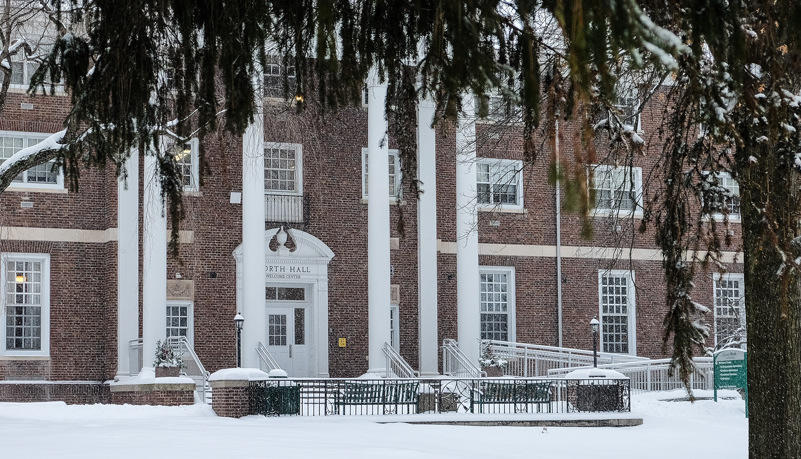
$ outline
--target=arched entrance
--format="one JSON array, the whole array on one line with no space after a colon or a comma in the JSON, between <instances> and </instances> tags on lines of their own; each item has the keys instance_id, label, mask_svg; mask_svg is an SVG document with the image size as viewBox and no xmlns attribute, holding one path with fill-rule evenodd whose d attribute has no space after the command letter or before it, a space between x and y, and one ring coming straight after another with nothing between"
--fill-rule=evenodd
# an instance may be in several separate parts
<instances>
[{"instance_id":1,"label":"arched entrance","mask_svg":"<svg viewBox=\"0 0 801 459\"><path fill-rule=\"evenodd\" d=\"M266 250L265 257L265 288L264 292L265 322L262 343L291 377L328 377L328 264L335 254L322 241L308 233L295 229L283 231L280 227L265 231ZM233 253L237 263L237 308L242 311L242 244Z\"/></svg>"}]
</instances>

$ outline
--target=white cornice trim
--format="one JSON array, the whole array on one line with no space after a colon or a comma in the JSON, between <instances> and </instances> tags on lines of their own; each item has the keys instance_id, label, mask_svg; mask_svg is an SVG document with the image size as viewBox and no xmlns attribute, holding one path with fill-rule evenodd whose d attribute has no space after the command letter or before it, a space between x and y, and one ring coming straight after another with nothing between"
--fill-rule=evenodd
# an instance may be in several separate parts
<instances>
[{"instance_id":1,"label":"white cornice trim","mask_svg":"<svg viewBox=\"0 0 801 459\"><path fill-rule=\"evenodd\" d=\"M561 258L590 259L604 259L608 260L621 259L628 259L640 261L662 261L661 251L657 249L598 247L572 246L561 246ZM479 243L479 255L533 257L556 258L556 246L552 245L493 244L485 243ZM458 242L449 242L438 240L438 252L446 254L456 254ZM742 255L738 252L722 252L722 263L735 263L742 262Z\"/></svg>"},{"instance_id":2,"label":"white cornice trim","mask_svg":"<svg viewBox=\"0 0 801 459\"><path fill-rule=\"evenodd\" d=\"M0 228L0 240L19 241L75 242L82 243L106 243L118 240L118 228L109 228L105 230L89 230L54 228L10 227L4 226ZM181 230L179 233L179 243L193 243L194 239L194 231Z\"/></svg>"}]
</instances>

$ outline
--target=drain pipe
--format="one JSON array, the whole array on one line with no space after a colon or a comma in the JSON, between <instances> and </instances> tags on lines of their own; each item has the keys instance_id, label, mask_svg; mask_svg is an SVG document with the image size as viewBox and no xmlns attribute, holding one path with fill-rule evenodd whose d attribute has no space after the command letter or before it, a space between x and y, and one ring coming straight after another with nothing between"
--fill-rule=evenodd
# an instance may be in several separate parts
<instances>
[{"instance_id":1,"label":"drain pipe","mask_svg":"<svg viewBox=\"0 0 801 459\"><path fill-rule=\"evenodd\" d=\"M556 240L557 298L558 334L558 347L563 348L563 343L562 294L561 251L561 203L559 174L560 172L559 129L558 118L555 122L555 138L554 145L555 151L556 169L555 184Z\"/></svg>"}]
</instances>

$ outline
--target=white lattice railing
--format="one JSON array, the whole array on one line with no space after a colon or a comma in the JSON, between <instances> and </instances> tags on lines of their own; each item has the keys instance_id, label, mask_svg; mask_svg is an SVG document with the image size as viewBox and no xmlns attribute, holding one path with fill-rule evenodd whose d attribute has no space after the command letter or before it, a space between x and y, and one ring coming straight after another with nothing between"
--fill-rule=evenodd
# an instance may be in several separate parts
<instances>
[{"instance_id":1,"label":"white lattice railing","mask_svg":"<svg viewBox=\"0 0 801 459\"><path fill-rule=\"evenodd\" d=\"M672 376L668 375L671 365L670 359L661 359L653 360L648 359L641 361L598 365L598 368L616 370L631 379L631 389L637 391L664 391L683 388L685 387L679 378L677 373ZM713 389L714 377L713 361L711 357L696 357L694 361L696 369L690 376L690 385L692 389ZM552 369L548 371L548 377L561 377L577 368L566 368L562 369ZM590 368L591 366L581 368Z\"/></svg>"},{"instance_id":2,"label":"white lattice railing","mask_svg":"<svg viewBox=\"0 0 801 459\"><path fill-rule=\"evenodd\" d=\"M495 358L506 360L507 364L503 370L506 375L529 377L546 376L551 369L573 368L593 365L593 354L591 350L586 350L501 341L485 340L481 342ZM598 352L598 365L604 364L643 361L648 358L622 354Z\"/></svg>"},{"instance_id":3,"label":"white lattice railing","mask_svg":"<svg viewBox=\"0 0 801 459\"><path fill-rule=\"evenodd\" d=\"M414 370L405 360L389 343L385 343L383 349L382 349L386 359L386 378L418 378L420 373Z\"/></svg>"},{"instance_id":4,"label":"white lattice railing","mask_svg":"<svg viewBox=\"0 0 801 459\"><path fill-rule=\"evenodd\" d=\"M273 370L281 370L281 367L263 344L262 342L258 342L256 351L258 356L260 360L260 369L268 373Z\"/></svg>"},{"instance_id":5,"label":"white lattice railing","mask_svg":"<svg viewBox=\"0 0 801 459\"><path fill-rule=\"evenodd\" d=\"M452 339L445 339L442 346L443 360L443 374L451 376L477 378L482 376L483 372L469 359L465 356L463 352L459 349L458 342Z\"/></svg>"}]
</instances>

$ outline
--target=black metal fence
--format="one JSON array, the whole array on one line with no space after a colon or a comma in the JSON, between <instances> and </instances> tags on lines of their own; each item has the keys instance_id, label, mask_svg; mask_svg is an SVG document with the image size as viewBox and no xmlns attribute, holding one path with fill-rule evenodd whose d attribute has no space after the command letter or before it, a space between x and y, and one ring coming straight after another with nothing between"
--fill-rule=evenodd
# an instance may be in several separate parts
<instances>
[{"instance_id":1,"label":"black metal fence","mask_svg":"<svg viewBox=\"0 0 801 459\"><path fill-rule=\"evenodd\" d=\"M578 380L532 378L455 378L451 379L274 379L250 382L249 397L251 414L320 416L329 415L369 415L435 413L565 413L588 412L630 412L630 383L629 379L615 380L596 379Z\"/></svg>"}]
</instances>

